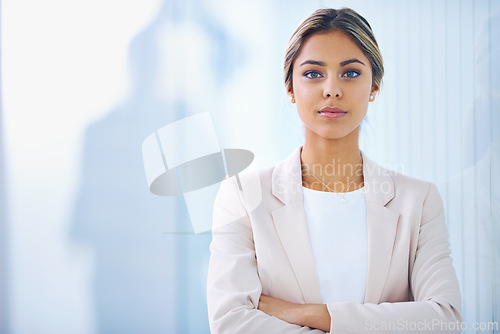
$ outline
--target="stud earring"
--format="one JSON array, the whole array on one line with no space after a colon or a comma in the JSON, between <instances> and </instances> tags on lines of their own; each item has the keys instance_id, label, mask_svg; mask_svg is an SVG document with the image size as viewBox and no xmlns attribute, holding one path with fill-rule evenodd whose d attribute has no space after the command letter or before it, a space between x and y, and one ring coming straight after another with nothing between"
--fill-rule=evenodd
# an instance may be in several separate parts
<instances>
[{"instance_id":1,"label":"stud earring","mask_svg":"<svg viewBox=\"0 0 500 334\"><path fill-rule=\"evenodd\" d=\"M369 101L374 101L374 95L370 95Z\"/></svg>"}]
</instances>

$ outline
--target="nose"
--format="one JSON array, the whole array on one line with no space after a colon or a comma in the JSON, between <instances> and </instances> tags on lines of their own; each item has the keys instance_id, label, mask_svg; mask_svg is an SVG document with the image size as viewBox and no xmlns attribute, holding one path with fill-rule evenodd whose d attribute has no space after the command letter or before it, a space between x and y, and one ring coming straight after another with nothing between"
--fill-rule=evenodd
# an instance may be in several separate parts
<instances>
[{"instance_id":1,"label":"nose","mask_svg":"<svg viewBox=\"0 0 500 334\"><path fill-rule=\"evenodd\" d=\"M329 98L333 97L337 98L337 99L342 97L342 91L339 83L337 79L338 78L332 78L329 80L325 80L325 85L323 90L323 94L324 98Z\"/></svg>"}]
</instances>

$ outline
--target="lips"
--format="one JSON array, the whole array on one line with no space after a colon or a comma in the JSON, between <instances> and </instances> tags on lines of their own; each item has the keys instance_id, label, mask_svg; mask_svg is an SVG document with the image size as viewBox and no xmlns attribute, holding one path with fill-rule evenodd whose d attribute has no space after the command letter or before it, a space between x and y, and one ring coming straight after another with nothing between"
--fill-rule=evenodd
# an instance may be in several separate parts
<instances>
[{"instance_id":1,"label":"lips","mask_svg":"<svg viewBox=\"0 0 500 334\"><path fill-rule=\"evenodd\" d=\"M319 112L318 111L319 115L329 118L338 118L343 116L348 112L338 107L324 107Z\"/></svg>"},{"instance_id":2,"label":"lips","mask_svg":"<svg viewBox=\"0 0 500 334\"><path fill-rule=\"evenodd\" d=\"M341 108L337 107L325 107L320 110L320 113L346 113L346 111Z\"/></svg>"}]
</instances>

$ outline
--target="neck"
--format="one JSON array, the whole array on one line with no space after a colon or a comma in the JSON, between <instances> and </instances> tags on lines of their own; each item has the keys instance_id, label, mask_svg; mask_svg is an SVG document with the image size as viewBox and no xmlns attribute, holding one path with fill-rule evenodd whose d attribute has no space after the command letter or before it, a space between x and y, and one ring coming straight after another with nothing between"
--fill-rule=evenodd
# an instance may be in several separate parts
<instances>
[{"instance_id":1,"label":"neck","mask_svg":"<svg viewBox=\"0 0 500 334\"><path fill-rule=\"evenodd\" d=\"M352 191L358 189L363 186L362 158L358 142L358 135L359 127L350 134L340 139L329 139L315 135L306 135L306 139L301 151L301 161L303 168L303 185L312 189L326 191L332 191L320 183L322 182L335 191L338 192ZM321 182L317 181L311 174L317 177Z\"/></svg>"}]
</instances>

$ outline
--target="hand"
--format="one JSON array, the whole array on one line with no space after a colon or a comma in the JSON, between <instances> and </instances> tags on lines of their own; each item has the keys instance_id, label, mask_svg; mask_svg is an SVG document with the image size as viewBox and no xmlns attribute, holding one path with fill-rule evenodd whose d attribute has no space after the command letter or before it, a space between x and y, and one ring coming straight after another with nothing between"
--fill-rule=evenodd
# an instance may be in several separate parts
<instances>
[{"instance_id":1,"label":"hand","mask_svg":"<svg viewBox=\"0 0 500 334\"><path fill-rule=\"evenodd\" d=\"M258 309L267 314L278 318L291 324L301 325L300 322L301 314L300 310L306 305L292 303L281 299L272 297L262 294L259 300Z\"/></svg>"}]
</instances>

